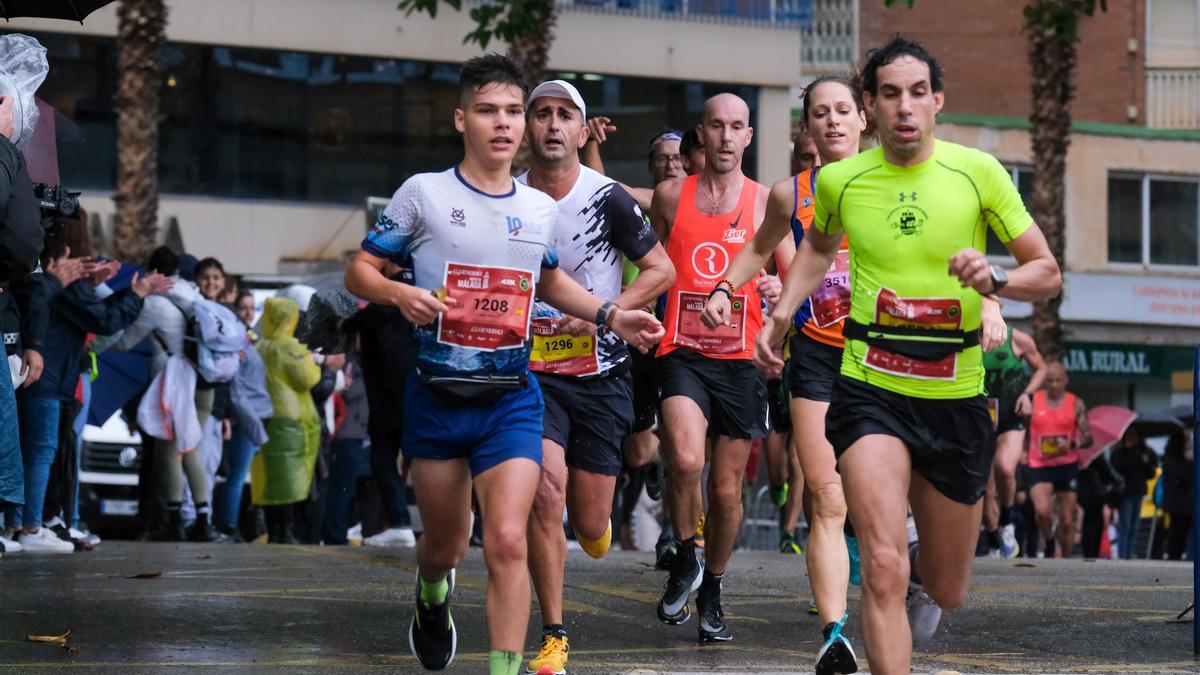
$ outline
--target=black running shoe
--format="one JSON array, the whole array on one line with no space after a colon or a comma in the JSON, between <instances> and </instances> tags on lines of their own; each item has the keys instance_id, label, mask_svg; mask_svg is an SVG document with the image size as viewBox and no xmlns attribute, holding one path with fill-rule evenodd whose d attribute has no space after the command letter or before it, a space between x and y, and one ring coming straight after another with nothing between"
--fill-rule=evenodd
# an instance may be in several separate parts
<instances>
[{"instance_id":1,"label":"black running shoe","mask_svg":"<svg viewBox=\"0 0 1200 675\"><path fill-rule=\"evenodd\" d=\"M828 624L822 632L825 639L818 652L815 671L817 675L823 675L848 674L857 672L857 660L849 639L842 635L841 631L848 616L838 622Z\"/></svg>"},{"instance_id":2,"label":"black running shoe","mask_svg":"<svg viewBox=\"0 0 1200 675\"><path fill-rule=\"evenodd\" d=\"M678 546L676 540L670 535L665 534L657 540L655 547L655 565L657 569L668 571L672 569L677 552Z\"/></svg>"},{"instance_id":3,"label":"black running shoe","mask_svg":"<svg viewBox=\"0 0 1200 675\"><path fill-rule=\"evenodd\" d=\"M700 585L696 598L697 612L699 616L699 643L706 643L727 642L733 639L732 633L724 620L720 602L721 588L720 581Z\"/></svg>"},{"instance_id":4,"label":"black running shoe","mask_svg":"<svg viewBox=\"0 0 1200 675\"><path fill-rule=\"evenodd\" d=\"M421 665L427 670L440 670L446 668L454 659L457 643L456 629L450 613L450 602L455 583L455 574L453 569L448 577L449 586L445 602L435 605L424 602L420 599L420 582L419 575L416 585L416 610L409 631L410 649Z\"/></svg>"},{"instance_id":5,"label":"black running shoe","mask_svg":"<svg viewBox=\"0 0 1200 675\"><path fill-rule=\"evenodd\" d=\"M659 620L666 624L677 625L684 623L691 617L688 602L688 595L700 586L703 574L703 563L696 559L694 548L680 547L676 554L665 588L664 594L657 605L657 613ZM690 557L685 551L690 551Z\"/></svg>"}]
</instances>

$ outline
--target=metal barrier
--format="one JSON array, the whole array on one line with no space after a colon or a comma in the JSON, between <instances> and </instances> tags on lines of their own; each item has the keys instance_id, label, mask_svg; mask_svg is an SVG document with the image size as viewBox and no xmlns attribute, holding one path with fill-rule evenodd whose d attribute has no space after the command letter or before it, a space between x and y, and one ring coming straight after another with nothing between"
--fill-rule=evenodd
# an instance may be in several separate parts
<instances>
[{"instance_id":1,"label":"metal barrier","mask_svg":"<svg viewBox=\"0 0 1200 675\"><path fill-rule=\"evenodd\" d=\"M777 550L779 539L779 509L769 500L768 487L764 485L756 490L748 484L743 491L743 510L744 516L737 543L739 549L762 551Z\"/></svg>"}]
</instances>

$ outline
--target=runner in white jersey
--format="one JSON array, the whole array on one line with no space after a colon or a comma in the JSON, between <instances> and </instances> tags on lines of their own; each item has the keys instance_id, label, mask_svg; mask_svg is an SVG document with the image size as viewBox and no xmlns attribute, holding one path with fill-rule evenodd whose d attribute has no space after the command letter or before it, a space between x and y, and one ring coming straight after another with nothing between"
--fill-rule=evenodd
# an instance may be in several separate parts
<instances>
[{"instance_id":1,"label":"runner in white jersey","mask_svg":"<svg viewBox=\"0 0 1200 675\"><path fill-rule=\"evenodd\" d=\"M568 639L563 620L563 582L567 545L561 520L565 506L580 546L595 559L606 555L611 541L611 511L623 440L631 431L634 415L629 371L631 358L624 342L609 330L597 330L593 322L567 316L538 300L533 319L534 346L529 369L535 372L544 395L543 471L528 527L530 569L544 624L541 651L529 664L529 674L564 675L568 658ZM517 179L556 198L560 215L555 234L561 269L595 295L623 307L645 307L674 280L674 268L634 200L616 182L580 164L579 149L587 140L585 105L578 91L569 82L554 80L538 85L528 98L526 136L534 158L530 171ZM626 257L641 270L636 280L622 293L622 267Z\"/></svg>"},{"instance_id":2,"label":"runner in white jersey","mask_svg":"<svg viewBox=\"0 0 1200 675\"><path fill-rule=\"evenodd\" d=\"M410 648L425 669L442 669L452 661L458 640L449 609L455 567L466 553L470 529L472 486L480 501L484 527L490 675L515 675L520 668L530 601L525 533L531 505L541 474L542 395L535 379L528 377L530 326L535 290L541 299L573 315L592 319L642 350L660 338L663 331L656 319L642 312L623 310L590 294L560 270L553 246L558 210L552 199L511 179L511 163L524 130L524 89L520 69L507 57L490 55L469 60L461 70L462 101L453 118L464 138L465 157L459 166L441 173L415 175L400 187L346 272L346 288L367 301L396 304L416 328L418 367L406 382L404 455L412 460L413 482L425 532L419 541L416 610L409 632ZM389 281L380 271L390 258L412 258L416 285Z\"/></svg>"}]
</instances>

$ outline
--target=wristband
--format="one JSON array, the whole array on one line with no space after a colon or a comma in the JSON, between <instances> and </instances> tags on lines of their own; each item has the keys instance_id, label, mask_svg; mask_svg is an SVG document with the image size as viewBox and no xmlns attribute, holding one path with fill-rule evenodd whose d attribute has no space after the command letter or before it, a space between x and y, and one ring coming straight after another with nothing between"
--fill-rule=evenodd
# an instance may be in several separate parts
<instances>
[{"instance_id":1,"label":"wristband","mask_svg":"<svg viewBox=\"0 0 1200 675\"><path fill-rule=\"evenodd\" d=\"M714 295L718 293L722 293L726 294L729 299L732 300L732 293L724 286L719 285L711 291L708 297L710 300Z\"/></svg>"},{"instance_id":2,"label":"wristband","mask_svg":"<svg viewBox=\"0 0 1200 675\"><path fill-rule=\"evenodd\" d=\"M728 278L723 278L717 285L718 290L724 284L728 289L728 293L732 299L732 295L736 289L732 283Z\"/></svg>"}]
</instances>

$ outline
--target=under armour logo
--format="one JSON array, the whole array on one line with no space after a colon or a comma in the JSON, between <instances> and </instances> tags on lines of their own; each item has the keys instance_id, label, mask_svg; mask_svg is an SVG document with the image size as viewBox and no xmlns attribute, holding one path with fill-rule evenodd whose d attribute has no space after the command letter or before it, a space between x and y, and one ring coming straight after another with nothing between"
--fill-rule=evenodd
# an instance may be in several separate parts
<instances>
[{"instance_id":1,"label":"under armour logo","mask_svg":"<svg viewBox=\"0 0 1200 675\"><path fill-rule=\"evenodd\" d=\"M909 193L901 192L899 194L899 201L903 203L907 199L913 201L917 201L917 193L913 192Z\"/></svg>"}]
</instances>

